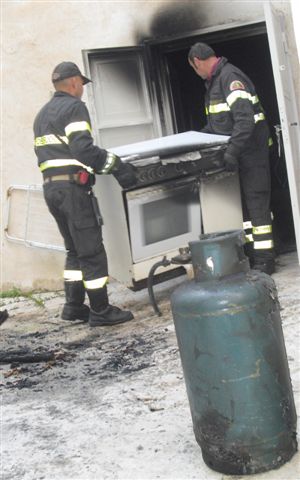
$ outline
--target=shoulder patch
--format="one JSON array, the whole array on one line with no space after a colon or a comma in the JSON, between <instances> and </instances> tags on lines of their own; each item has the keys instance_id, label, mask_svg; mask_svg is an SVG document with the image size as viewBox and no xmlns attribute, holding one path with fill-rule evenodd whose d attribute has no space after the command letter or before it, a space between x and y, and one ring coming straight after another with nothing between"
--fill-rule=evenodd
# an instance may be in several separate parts
<instances>
[{"instance_id":1,"label":"shoulder patch","mask_svg":"<svg viewBox=\"0 0 300 480\"><path fill-rule=\"evenodd\" d=\"M243 83L239 80L235 80L233 81L232 81L229 87L230 91L239 90L245 90L245 87Z\"/></svg>"}]
</instances>

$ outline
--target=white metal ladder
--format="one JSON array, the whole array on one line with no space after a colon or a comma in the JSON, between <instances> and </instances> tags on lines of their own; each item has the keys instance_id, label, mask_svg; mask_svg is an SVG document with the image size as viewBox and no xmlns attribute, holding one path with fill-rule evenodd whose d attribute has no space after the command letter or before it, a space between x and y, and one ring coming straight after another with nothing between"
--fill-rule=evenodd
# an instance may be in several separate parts
<instances>
[{"instance_id":1,"label":"white metal ladder","mask_svg":"<svg viewBox=\"0 0 300 480\"><path fill-rule=\"evenodd\" d=\"M43 189L42 185L11 185L7 192L8 205L7 210L7 220L5 230L6 238L10 241L20 243L28 247L41 248L60 251L65 251L63 241L55 221L48 209L43 196Z\"/></svg>"}]
</instances>

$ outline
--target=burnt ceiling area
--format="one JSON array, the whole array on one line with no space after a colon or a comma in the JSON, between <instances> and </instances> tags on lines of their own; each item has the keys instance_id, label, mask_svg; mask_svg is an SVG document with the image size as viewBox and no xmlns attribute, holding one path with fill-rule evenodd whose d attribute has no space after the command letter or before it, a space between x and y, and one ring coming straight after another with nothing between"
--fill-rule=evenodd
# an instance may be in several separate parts
<instances>
[{"instance_id":1,"label":"burnt ceiling area","mask_svg":"<svg viewBox=\"0 0 300 480\"><path fill-rule=\"evenodd\" d=\"M181 2L165 6L162 6L154 15L150 21L149 31L147 33L142 31L137 28L135 34L136 44L139 44L146 40L156 38L160 38L180 35L200 28L205 24L206 17L200 11L200 3L193 3Z\"/></svg>"}]
</instances>

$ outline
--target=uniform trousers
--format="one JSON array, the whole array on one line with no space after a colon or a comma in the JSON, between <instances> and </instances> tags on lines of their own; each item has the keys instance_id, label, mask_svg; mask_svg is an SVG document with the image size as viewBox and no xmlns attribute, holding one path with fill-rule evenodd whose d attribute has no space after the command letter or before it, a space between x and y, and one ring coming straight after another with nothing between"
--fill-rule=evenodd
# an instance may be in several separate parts
<instances>
[{"instance_id":1,"label":"uniform trousers","mask_svg":"<svg viewBox=\"0 0 300 480\"><path fill-rule=\"evenodd\" d=\"M65 264L65 270L81 270L84 281L88 281L103 278L108 276L108 269L106 252L103 243L101 225L98 224L92 202L92 192L91 187L89 187L62 180L64 181L54 181L44 184L44 195L48 208L55 219L64 241L67 252Z\"/></svg>"},{"instance_id":2,"label":"uniform trousers","mask_svg":"<svg viewBox=\"0 0 300 480\"><path fill-rule=\"evenodd\" d=\"M247 145L239 157L239 173L243 214L244 222L251 222L252 227L269 226L271 230L272 221L270 207L271 195L271 178L269 160L269 148L268 143L269 135L268 128L261 128L257 129L255 140ZM273 247L264 249L254 250L254 256L273 257L274 253ZM254 242L264 241L272 240L272 231L265 234L257 236L253 235Z\"/></svg>"}]
</instances>

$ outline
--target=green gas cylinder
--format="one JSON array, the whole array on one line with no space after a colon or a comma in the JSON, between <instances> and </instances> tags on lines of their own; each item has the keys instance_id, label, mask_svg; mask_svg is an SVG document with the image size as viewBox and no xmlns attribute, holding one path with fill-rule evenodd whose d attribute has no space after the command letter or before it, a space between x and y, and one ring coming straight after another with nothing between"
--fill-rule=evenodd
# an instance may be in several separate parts
<instances>
[{"instance_id":1,"label":"green gas cylinder","mask_svg":"<svg viewBox=\"0 0 300 480\"><path fill-rule=\"evenodd\" d=\"M195 279L178 287L171 296L171 305L191 413L195 437L201 448L204 461L211 469L227 474L237 475L258 473L279 467L290 459L297 450L296 431L296 414L281 323L280 310L275 283L270 276L250 269L248 260L244 253L244 236L241 230L215 234L201 235L199 241L189 242Z\"/></svg>"}]
</instances>

